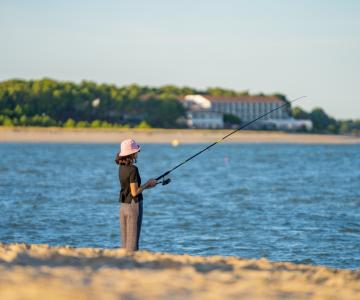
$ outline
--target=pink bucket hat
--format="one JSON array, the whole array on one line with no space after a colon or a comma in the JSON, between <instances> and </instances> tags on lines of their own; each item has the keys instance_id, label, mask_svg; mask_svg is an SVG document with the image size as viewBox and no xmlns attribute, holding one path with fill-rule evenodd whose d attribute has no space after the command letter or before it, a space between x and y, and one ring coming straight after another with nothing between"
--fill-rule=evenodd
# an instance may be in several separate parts
<instances>
[{"instance_id":1,"label":"pink bucket hat","mask_svg":"<svg viewBox=\"0 0 360 300\"><path fill-rule=\"evenodd\" d=\"M121 144L119 156L126 156L140 151L140 146L132 139L127 139L123 141L122 140Z\"/></svg>"}]
</instances>

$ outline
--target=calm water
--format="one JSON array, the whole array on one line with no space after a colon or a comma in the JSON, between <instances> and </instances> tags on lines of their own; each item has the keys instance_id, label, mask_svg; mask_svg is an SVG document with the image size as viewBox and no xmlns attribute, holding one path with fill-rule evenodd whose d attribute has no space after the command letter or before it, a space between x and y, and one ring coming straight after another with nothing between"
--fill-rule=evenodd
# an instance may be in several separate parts
<instances>
[{"instance_id":1,"label":"calm water","mask_svg":"<svg viewBox=\"0 0 360 300\"><path fill-rule=\"evenodd\" d=\"M153 251L202 255L234 255L249 258L265 257L274 261L289 261L351 269L360 268L360 145L324 145L219 144L174 172L171 184L145 191L143 227L140 242L141 248ZM113 248L120 246L117 166L112 162L119 145L75 144L0 144L0 241L6 243L17 242ZM197 151L205 145L181 145L176 148L166 145L143 145L138 164L143 181L150 177L156 177Z\"/></svg>"}]
</instances>

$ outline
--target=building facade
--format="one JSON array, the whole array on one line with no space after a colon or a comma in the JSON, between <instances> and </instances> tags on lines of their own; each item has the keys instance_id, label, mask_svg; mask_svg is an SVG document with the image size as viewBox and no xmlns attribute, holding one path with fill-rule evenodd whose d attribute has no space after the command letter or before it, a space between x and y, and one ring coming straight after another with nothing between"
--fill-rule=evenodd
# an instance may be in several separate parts
<instances>
[{"instance_id":1,"label":"building facade","mask_svg":"<svg viewBox=\"0 0 360 300\"><path fill-rule=\"evenodd\" d=\"M243 124L251 121L284 104L284 101L275 96L250 96L228 97L219 96L219 97L203 95L187 95L182 100L183 104L187 111L187 126L193 128L223 128L224 124L223 119L223 114L231 114L237 116ZM290 116L289 107L285 107L272 112L248 128L259 129L270 129L291 131L295 131L299 130L308 131L312 130L314 124L309 120L296 120Z\"/></svg>"},{"instance_id":2,"label":"building facade","mask_svg":"<svg viewBox=\"0 0 360 300\"><path fill-rule=\"evenodd\" d=\"M194 111L189 111L187 114L187 126L190 128L199 128L216 129L224 128L223 115L224 114L216 112L207 110L192 110Z\"/></svg>"},{"instance_id":3,"label":"building facade","mask_svg":"<svg viewBox=\"0 0 360 300\"><path fill-rule=\"evenodd\" d=\"M270 129L273 129L287 131L311 131L313 128L313 124L311 120L299 120L292 118L288 118L290 119L268 120L264 121L263 124L264 125Z\"/></svg>"},{"instance_id":4,"label":"building facade","mask_svg":"<svg viewBox=\"0 0 360 300\"><path fill-rule=\"evenodd\" d=\"M255 119L261 115L266 113L275 108L284 104L284 102L275 96L252 96L230 97L226 97L220 96L220 97L201 95L188 95L184 98L188 108L195 105L205 110L210 110L221 113L234 115L240 118L242 122L248 122ZM280 109L264 117L263 120L278 119L288 119L290 116L287 108Z\"/></svg>"}]
</instances>

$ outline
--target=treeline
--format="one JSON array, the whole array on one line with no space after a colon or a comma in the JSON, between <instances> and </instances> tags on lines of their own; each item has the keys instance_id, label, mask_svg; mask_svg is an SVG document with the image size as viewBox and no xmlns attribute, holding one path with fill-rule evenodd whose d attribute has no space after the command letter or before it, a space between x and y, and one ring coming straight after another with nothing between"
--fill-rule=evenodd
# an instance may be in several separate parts
<instances>
[{"instance_id":1,"label":"treeline","mask_svg":"<svg viewBox=\"0 0 360 300\"><path fill-rule=\"evenodd\" d=\"M157 87L140 86L135 84L120 87L110 84L99 84L89 81L83 81L77 84L72 82L54 80L47 78L39 80L9 80L0 82L0 125L11 126L51 126L74 127L104 127L108 128L115 127L133 127L146 128L150 127L165 128L176 128L185 126L185 109L178 99L189 94L202 94L216 96L249 96L248 91L238 91L216 87L200 90L188 87L179 87L172 85ZM293 108L292 113L295 118L312 120L315 132L347 133L359 131L359 121L338 121L330 117L321 109L316 109L309 113L298 108ZM280 93L272 94L281 100L287 101L286 97ZM229 116L224 116L230 121Z\"/></svg>"},{"instance_id":2,"label":"treeline","mask_svg":"<svg viewBox=\"0 0 360 300\"><path fill-rule=\"evenodd\" d=\"M161 127L165 128L178 127L177 120L185 115L183 105L177 100L178 96L196 92L194 89L171 86L164 86L159 88L143 87L134 84L122 87L109 84L98 84L88 81L83 81L79 83L57 81L50 79L40 80L11 80L0 82L0 125L17 126L31 126L100 127Z\"/></svg>"},{"instance_id":3,"label":"treeline","mask_svg":"<svg viewBox=\"0 0 360 300\"><path fill-rule=\"evenodd\" d=\"M314 108L311 112L307 112L299 107L292 108L292 116L296 119L307 119L312 121L313 125L313 131L318 133L351 134L360 134L360 120L337 120L326 113L323 109L319 108Z\"/></svg>"},{"instance_id":4,"label":"treeline","mask_svg":"<svg viewBox=\"0 0 360 300\"><path fill-rule=\"evenodd\" d=\"M136 127L145 128L150 127L169 128L184 127L185 111L183 106L177 99L189 94L206 94L214 96L240 96L249 95L247 91L239 92L232 90L215 87L204 90L198 90L188 87L179 87L172 85L168 85L157 88L133 84L128 86L119 87L109 84L99 84L89 81L83 81L79 84L54 80L46 78L41 80L11 80L0 82L0 125L11 126L51 126L74 127ZM276 94L280 98L287 100L282 94Z\"/></svg>"}]
</instances>

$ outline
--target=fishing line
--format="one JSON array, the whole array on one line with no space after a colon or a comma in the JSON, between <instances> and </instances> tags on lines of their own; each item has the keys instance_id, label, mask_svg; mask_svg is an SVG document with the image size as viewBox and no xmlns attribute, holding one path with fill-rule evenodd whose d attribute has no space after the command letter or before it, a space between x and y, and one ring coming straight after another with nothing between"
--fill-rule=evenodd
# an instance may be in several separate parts
<instances>
[{"instance_id":1,"label":"fishing line","mask_svg":"<svg viewBox=\"0 0 360 300\"><path fill-rule=\"evenodd\" d=\"M166 179L164 177L168 175L176 169L183 165L210 148L226 139L226 138L239 131L245 128L259 120L264 117L278 110L287 106L289 106L293 103L301 99L306 97L307 96L302 96L300 97L295 99L287 102L280 106L274 108L266 113L259 116L253 120L241 126L223 137L217 141L209 145L200 151L190 157L171 169L167 171L155 179L157 181L163 178L164 179L156 184L158 184L162 183L162 185L165 185L171 182L170 178Z\"/></svg>"}]
</instances>

